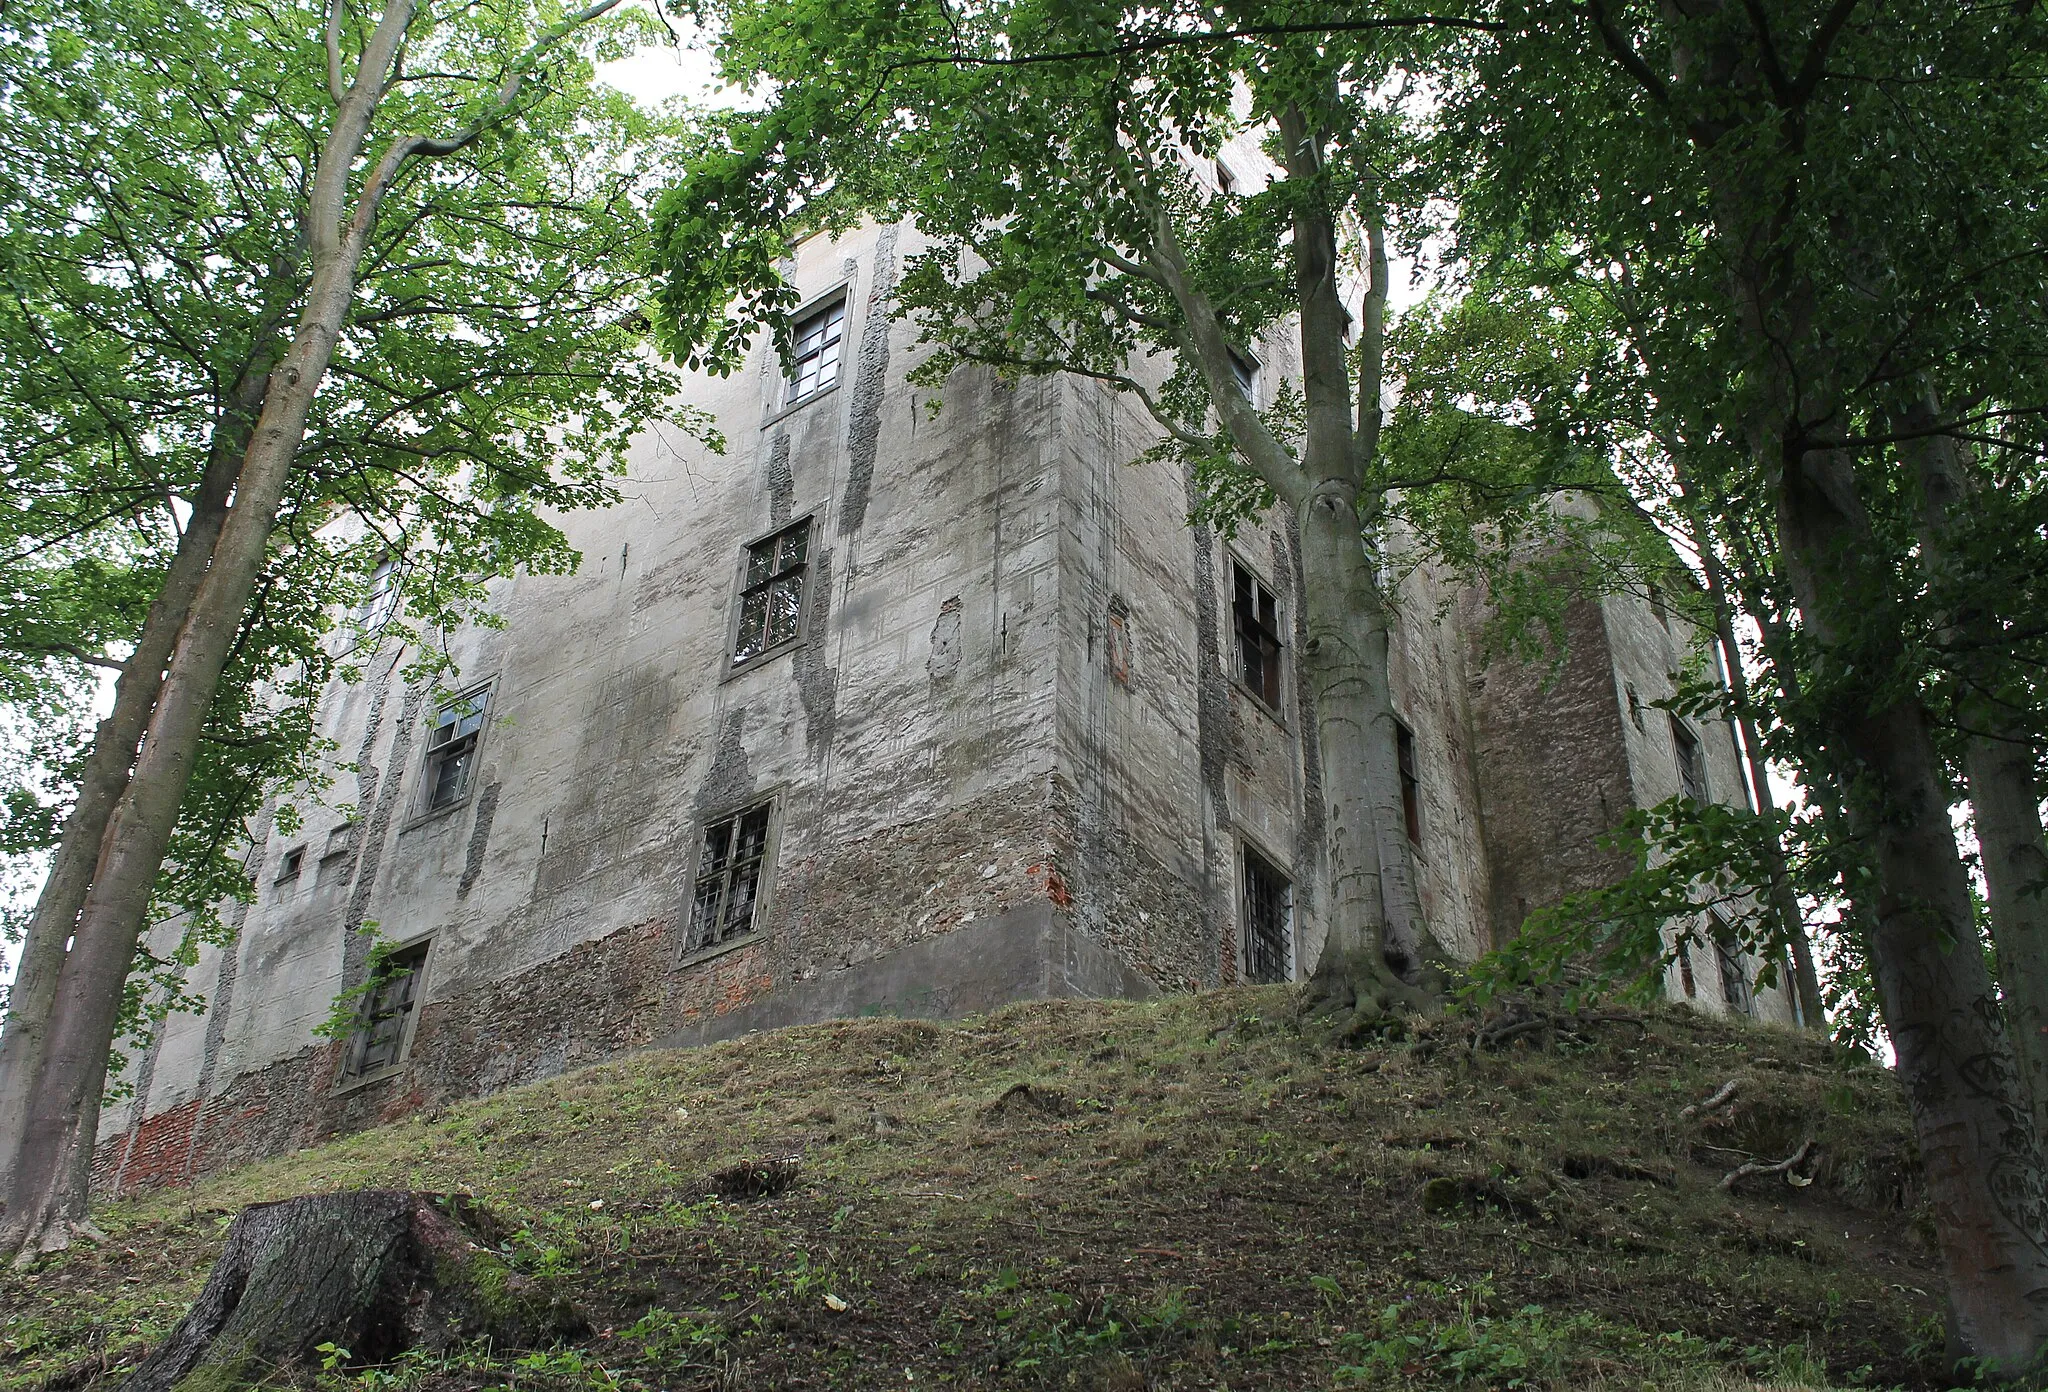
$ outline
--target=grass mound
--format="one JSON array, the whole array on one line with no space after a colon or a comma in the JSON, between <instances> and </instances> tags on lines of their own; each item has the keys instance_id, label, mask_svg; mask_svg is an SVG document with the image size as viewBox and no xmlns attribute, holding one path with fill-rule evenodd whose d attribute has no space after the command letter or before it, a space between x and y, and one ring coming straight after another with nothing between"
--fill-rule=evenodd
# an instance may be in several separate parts
<instances>
[{"instance_id":1,"label":"grass mound","mask_svg":"<svg viewBox=\"0 0 2048 1392\"><path fill-rule=\"evenodd\" d=\"M1938 1279L1918 1224L1911 1134L1892 1078L1806 1037L1672 1009L1602 1018L1475 1051L1469 1021L1426 1026L1418 1044L1326 1052L1298 1032L1288 990L1262 987L1151 1002L1034 1002L954 1025L875 1019L794 1029L700 1050L638 1056L119 1205L99 1216L111 1240L0 1278L0 1389L105 1385L176 1321L201 1283L233 1215L248 1203L337 1188L396 1187L470 1192L508 1226L503 1255L518 1270L553 1284L588 1317L588 1338L521 1355L477 1347L366 1370L335 1348L318 1380L339 1389L454 1389L1163 1388L1932 1386L1940 1349ZM1721 1185L1742 1162L1775 1163L1812 1141L1799 1166ZM1734 1081L1722 1104L1684 1114Z\"/></svg>"}]
</instances>

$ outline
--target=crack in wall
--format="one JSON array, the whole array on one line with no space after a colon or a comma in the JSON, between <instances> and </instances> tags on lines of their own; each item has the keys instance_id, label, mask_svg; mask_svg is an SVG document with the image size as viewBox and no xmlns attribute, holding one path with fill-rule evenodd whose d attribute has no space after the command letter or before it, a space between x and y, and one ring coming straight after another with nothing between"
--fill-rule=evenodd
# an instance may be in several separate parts
<instances>
[{"instance_id":1,"label":"crack in wall","mask_svg":"<svg viewBox=\"0 0 2048 1392\"><path fill-rule=\"evenodd\" d=\"M502 785L494 781L481 790L478 796L474 822L466 853L465 866L458 884L458 898L466 898L481 876L486 850Z\"/></svg>"}]
</instances>

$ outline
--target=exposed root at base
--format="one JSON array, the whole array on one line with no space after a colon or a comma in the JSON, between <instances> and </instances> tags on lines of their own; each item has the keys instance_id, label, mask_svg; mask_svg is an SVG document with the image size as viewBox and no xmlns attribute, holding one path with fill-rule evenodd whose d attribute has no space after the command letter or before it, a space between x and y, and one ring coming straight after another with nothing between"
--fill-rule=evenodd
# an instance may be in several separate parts
<instances>
[{"instance_id":1,"label":"exposed root at base","mask_svg":"<svg viewBox=\"0 0 2048 1392\"><path fill-rule=\"evenodd\" d=\"M1367 953L1342 960L1325 960L1307 983L1300 1008L1304 1020L1322 1026L1324 1044L1348 1048L1379 1040L1400 1040L1409 1036L1409 1018L1431 1012L1439 1004L1440 994L1402 980L1387 964Z\"/></svg>"}]
</instances>

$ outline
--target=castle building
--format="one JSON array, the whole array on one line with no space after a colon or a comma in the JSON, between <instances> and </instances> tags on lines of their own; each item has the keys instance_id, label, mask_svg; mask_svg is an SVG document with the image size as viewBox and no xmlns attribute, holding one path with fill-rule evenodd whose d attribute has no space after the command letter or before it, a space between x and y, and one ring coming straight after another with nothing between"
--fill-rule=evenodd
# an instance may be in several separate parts
<instances>
[{"instance_id":1,"label":"castle building","mask_svg":"<svg viewBox=\"0 0 2048 1392\"><path fill-rule=\"evenodd\" d=\"M443 688L407 685L397 643L323 698L318 727L352 766L296 831L268 830L232 948L203 951L187 980L209 1008L168 1017L130 1066L133 1099L105 1113L97 1171L107 1190L176 1181L455 1098L478 1095L648 1046L706 1043L760 1028L861 1014L951 1017L1027 998L1164 992L1306 976L1322 942L1322 782L1310 703L1295 677L1301 573L1289 518L1277 513L1227 539L1189 522L1190 487L1175 465L1136 462L1156 436L1138 405L1091 380L958 371L937 396L908 386L915 334L886 314L909 234L872 226L800 247L793 367L761 345L747 373L686 381L683 398L714 413L731 444L724 456L657 427L637 444L619 506L565 520L585 560L576 576L521 576L496 586L501 625L448 635L461 675ZM1561 668L1482 659L1482 600L1423 570L1400 580L1393 674L1406 816L1430 930L1449 951L1470 959L1514 932L1528 911L1621 871L1596 837L1627 812L1680 792L1740 803L1746 784L1731 730L1656 710L1693 641L1682 622L1637 596L1575 602ZM1694 948L1667 985L1702 1006L1789 1018L1789 1004L1738 955ZM1245 364L1244 388L1261 398L1290 370L1286 343ZM357 1004L345 1039L319 1033L344 993Z\"/></svg>"}]
</instances>

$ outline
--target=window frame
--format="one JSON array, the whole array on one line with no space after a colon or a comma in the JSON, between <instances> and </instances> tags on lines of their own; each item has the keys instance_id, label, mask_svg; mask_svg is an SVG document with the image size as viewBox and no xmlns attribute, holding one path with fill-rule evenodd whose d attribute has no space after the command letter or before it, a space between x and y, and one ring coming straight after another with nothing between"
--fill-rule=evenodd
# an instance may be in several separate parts
<instances>
[{"instance_id":1,"label":"window frame","mask_svg":"<svg viewBox=\"0 0 2048 1392\"><path fill-rule=\"evenodd\" d=\"M1708 927L1708 940L1714 951L1716 968L1720 979L1722 1002L1731 1012L1753 1016L1755 1012L1755 985L1744 962L1740 944L1731 925L1717 913L1709 912L1706 916Z\"/></svg>"},{"instance_id":2,"label":"window frame","mask_svg":"<svg viewBox=\"0 0 2048 1392\"><path fill-rule=\"evenodd\" d=\"M400 943L373 963L357 1005L357 1019L345 1041L334 1091L344 1092L388 1078L403 1071L408 1065L418 1022L424 1006L424 986L432 959L433 936L428 934ZM397 973L379 970L401 959L410 959L406 977L412 984L398 1013L402 1014L397 1040L390 1059L372 1069L363 1069L358 1061L369 1046L369 1031L375 1027L380 982Z\"/></svg>"},{"instance_id":3,"label":"window frame","mask_svg":"<svg viewBox=\"0 0 2048 1392\"><path fill-rule=\"evenodd\" d=\"M1260 389L1263 364L1257 356L1249 351L1232 346L1228 349L1234 379L1245 400L1256 410L1260 407Z\"/></svg>"},{"instance_id":4,"label":"window frame","mask_svg":"<svg viewBox=\"0 0 2048 1392\"><path fill-rule=\"evenodd\" d=\"M1238 975L1241 984L1279 984L1294 981L1298 973L1298 920L1294 896L1295 880L1280 861L1247 837L1239 836L1236 896ZM1251 890L1254 865L1262 867L1280 886L1285 917L1284 930L1282 975L1276 978L1254 976L1252 970L1252 942L1253 928Z\"/></svg>"},{"instance_id":5,"label":"window frame","mask_svg":"<svg viewBox=\"0 0 2048 1392\"><path fill-rule=\"evenodd\" d=\"M1397 779L1401 793L1405 832L1412 848L1419 852L1423 844L1424 832L1419 765L1419 747L1412 727L1395 716Z\"/></svg>"},{"instance_id":6,"label":"window frame","mask_svg":"<svg viewBox=\"0 0 2048 1392\"><path fill-rule=\"evenodd\" d=\"M692 824L693 836L685 901L681 917L682 945L677 957L677 967L685 967L713 959L760 940L772 902L772 890L781 830L782 790L778 787L742 803L698 816ZM703 877L708 832L730 822L738 833L738 823L757 812L766 814L749 928L706 945L696 940L699 880ZM727 878L720 894L720 918L724 913L731 872L730 862L721 873Z\"/></svg>"},{"instance_id":7,"label":"window frame","mask_svg":"<svg viewBox=\"0 0 2048 1392\"><path fill-rule=\"evenodd\" d=\"M851 326L852 294L850 281L843 281L801 306L791 317L787 344L790 356L785 364L779 356L775 404L770 420L775 419L831 392L840 384L847 356L846 345ZM835 308L840 311L837 337L821 345L818 353L837 348L828 373L822 370L809 390L799 391L803 361L796 352L805 325L830 315Z\"/></svg>"},{"instance_id":8,"label":"window frame","mask_svg":"<svg viewBox=\"0 0 2048 1392\"><path fill-rule=\"evenodd\" d=\"M1704 742L1682 719L1675 715L1671 717L1674 764L1681 797L1688 797L1703 805L1711 801L1705 758Z\"/></svg>"},{"instance_id":9,"label":"window frame","mask_svg":"<svg viewBox=\"0 0 2048 1392\"><path fill-rule=\"evenodd\" d=\"M417 810L408 827L457 812L473 801L478 783L477 775L482 745L492 721L491 699L498 679L494 677L465 688L435 706L433 721L429 724L425 750L421 764L420 784L415 801ZM441 727L441 716L450 709L478 697L483 699L476 730L470 735L469 762L463 774L462 788L449 802L436 804L433 799L439 780L439 770L448 758L445 747L434 746L433 736Z\"/></svg>"},{"instance_id":10,"label":"window frame","mask_svg":"<svg viewBox=\"0 0 2048 1392\"><path fill-rule=\"evenodd\" d=\"M1230 625L1230 675L1235 684L1258 703L1259 707L1285 726L1285 705L1288 693L1286 623L1277 592L1256 569L1232 552L1229 556L1229 584L1227 609ZM1272 605L1271 628L1267 632L1271 640L1272 698L1251 682L1246 672L1244 634L1241 624L1238 600L1238 580L1241 575L1253 585L1254 609L1261 594Z\"/></svg>"},{"instance_id":11,"label":"window frame","mask_svg":"<svg viewBox=\"0 0 2048 1392\"><path fill-rule=\"evenodd\" d=\"M813 575L813 560L822 511L814 508L739 545L733 590L724 650L727 678L753 669L774 657L799 647L808 636L813 594L810 583ZM748 585L749 563L754 550L778 542L781 537L801 527L807 529L804 557L795 569L800 576L796 629L790 636L742 659L737 652L748 595L755 590L767 592L789 572L772 572L758 585Z\"/></svg>"}]
</instances>

